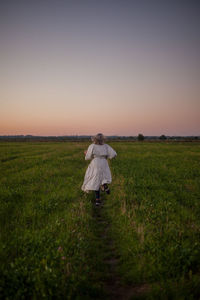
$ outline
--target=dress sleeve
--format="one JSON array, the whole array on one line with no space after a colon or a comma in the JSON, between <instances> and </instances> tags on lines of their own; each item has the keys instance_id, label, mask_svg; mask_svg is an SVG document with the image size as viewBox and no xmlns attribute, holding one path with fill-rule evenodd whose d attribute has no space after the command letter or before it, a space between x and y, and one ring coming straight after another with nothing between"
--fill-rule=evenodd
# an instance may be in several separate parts
<instances>
[{"instance_id":1,"label":"dress sleeve","mask_svg":"<svg viewBox=\"0 0 200 300\"><path fill-rule=\"evenodd\" d=\"M107 145L108 154L108 158L111 159L115 157L116 155L117 157L117 154L113 148L111 146Z\"/></svg>"},{"instance_id":2,"label":"dress sleeve","mask_svg":"<svg viewBox=\"0 0 200 300\"><path fill-rule=\"evenodd\" d=\"M85 160L89 160L93 158L93 144L92 144L88 147L87 152L85 156Z\"/></svg>"}]
</instances>

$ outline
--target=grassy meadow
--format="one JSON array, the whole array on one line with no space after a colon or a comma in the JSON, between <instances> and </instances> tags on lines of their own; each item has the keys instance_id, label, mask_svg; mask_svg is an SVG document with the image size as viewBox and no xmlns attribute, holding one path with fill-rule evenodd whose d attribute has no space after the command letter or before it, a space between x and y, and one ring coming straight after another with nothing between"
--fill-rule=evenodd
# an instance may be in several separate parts
<instances>
[{"instance_id":1,"label":"grassy meadow","mask_svg":"<svg viewBox=\"0 0 200 300\"><path fill-rule=\"evenodd\" d=\"M89 162L85 161L83 152L90 144L85 142L65 142L61 143L41 142L30 143L2 142L0 146L0 225L1 229L0 246L0 296L3 299L109 299L109 292L105 288L110 270L105 260L111 255L107 242L112 239L118 261L115 269L123 285L143 288L143 293L132 295L129 299L200 299L200 143L174 143L160 142L156 143L140 142L117 142L109 144L118 152L117 158L109 162L113 178L110 195L102 195L104 206L100 210L104 222L99 223L97 209L94 205L94 194L83 194L81 187L86 169ZM106 238L102 238L101 229L107 227Z\"/></svg>"}]
</instances>

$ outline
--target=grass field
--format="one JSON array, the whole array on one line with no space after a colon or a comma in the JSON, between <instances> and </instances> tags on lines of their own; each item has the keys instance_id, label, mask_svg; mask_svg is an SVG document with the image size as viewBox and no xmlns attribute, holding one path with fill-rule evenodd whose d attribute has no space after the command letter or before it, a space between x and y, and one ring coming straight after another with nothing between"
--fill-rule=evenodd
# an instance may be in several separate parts
<instances>
[{"instance_id":1,"label":"grass field","mask_svg":"<svg viewBox=\"0 0 200 300\"><path fill-rule=\"evenodd\" d=\"M17 143L1 142L0 147L0 214L1 236L0 248L1 264L0 292L3 299L113 299L119 293L126 295L126 299L200 299L200 143L152 143L142 142L124 143L118 142L110 144L118 153L117 158L110 162L113 179L111 186L111 195L101 195L105 206L96 209L93 202L93 194L85 194L80 190L88 163L84 159L83 151L88 147L89 143Z\"/></svg>"}]
</instances>

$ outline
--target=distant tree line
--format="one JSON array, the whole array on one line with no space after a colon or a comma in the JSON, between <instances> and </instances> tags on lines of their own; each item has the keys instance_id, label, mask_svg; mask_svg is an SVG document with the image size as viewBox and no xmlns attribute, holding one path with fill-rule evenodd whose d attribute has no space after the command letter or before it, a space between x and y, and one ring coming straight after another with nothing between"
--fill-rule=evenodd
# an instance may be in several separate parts
<instances>
[{"instance_id":1,"label":"distant tree line","mask_svg":"<svg viewBox=\"0 0 200 300\"><path fill-rule=\"evenodd\" d=\"M39 141L46 142L57 142L55 141L59 142L76 141L76 142L80 141L91 141L91 136L89 135L82 135L60 136L43 136L23 135L3 135L5 136L0 136L0 141L6 141L29 142ZM200 141L200 136L167 136L163 134L160 136L145 136L141 133L140 133L136 136L118 136L114 135L112 136L107 136L107 140L110 141L162 141Z\"/></svg>"}]
</instances>

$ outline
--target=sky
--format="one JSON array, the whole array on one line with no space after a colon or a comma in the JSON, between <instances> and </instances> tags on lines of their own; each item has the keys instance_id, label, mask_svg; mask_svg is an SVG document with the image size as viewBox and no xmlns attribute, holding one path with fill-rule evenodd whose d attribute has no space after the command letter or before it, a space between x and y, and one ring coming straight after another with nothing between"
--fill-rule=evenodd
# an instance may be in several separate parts
<instances>
[{"instance_id":1,"label":"sky","mask_svg":"<svg viewBox=\"0 0 200 300\"><path fill-rule=\"evenodd\" d=\"M76 135L103 133L107 135L136 135L140 133L147 135L200 135L200 4L196 1L191 1L111 0L53 0L29 0L23 1L1 0L0 21L0 135L30 134L35 135Z\"/></svg>"}]
</instances>

